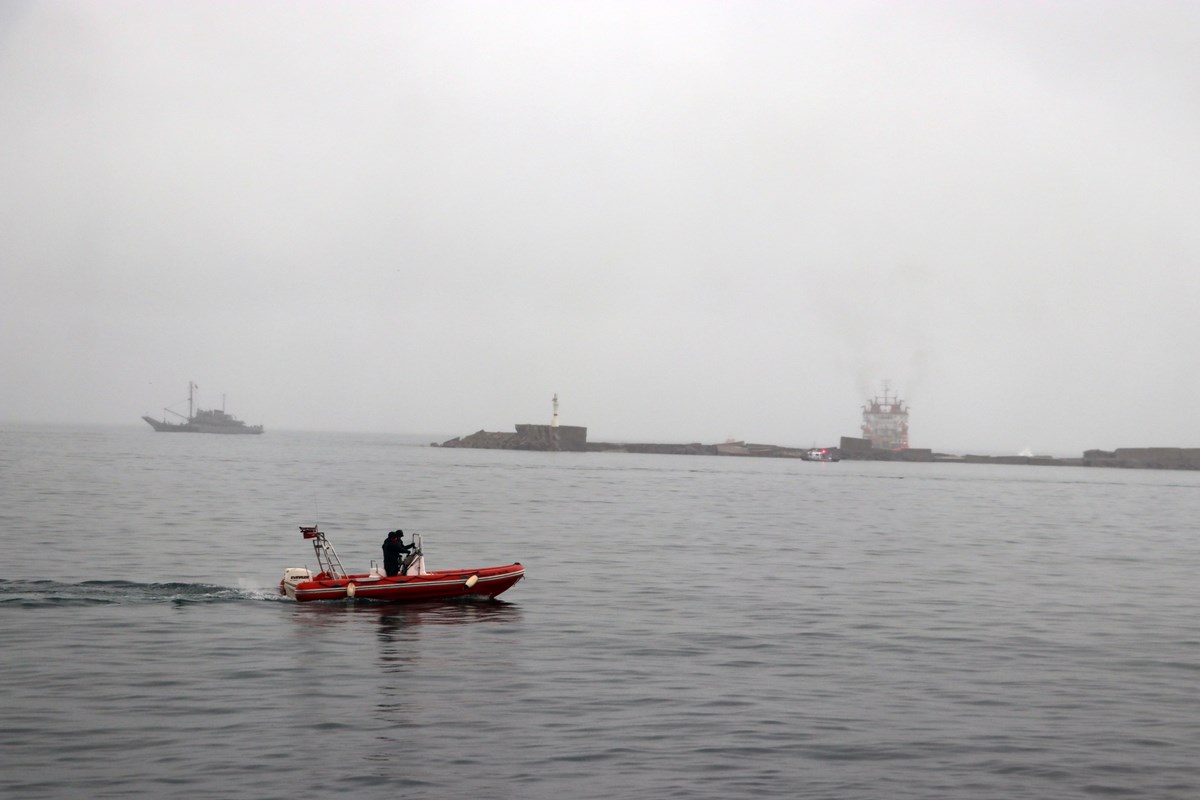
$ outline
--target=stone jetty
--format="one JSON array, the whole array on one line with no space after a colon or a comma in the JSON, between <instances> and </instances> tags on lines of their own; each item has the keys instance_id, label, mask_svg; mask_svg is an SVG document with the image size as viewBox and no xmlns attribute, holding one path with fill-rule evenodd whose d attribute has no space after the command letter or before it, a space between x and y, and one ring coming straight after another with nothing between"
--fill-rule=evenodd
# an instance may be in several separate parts
<instances>
[{"instance_id":1,"label":"stone jetty","mask_svg":"<svg viewBox=\"0 0 1200 800\"><path fill-rule=\"evenodd\" d=\"M782 458L809 460L814 449L733 441L716 444L630 443L588 442L586 427L549 425L517 424L513 432L491 432L484 430L430 445L434 447L545 451L687 455ZM1085 451L1079 459L1032 455L1003 456L941 453L925 448L909 448L902 450L886 450L873 447L869 440L842 436L838 445L823 448L829 456L825 460L893 461L908 462L1100 467L1135 469L1200 470L1200 448L1161 447L1121 448L1110 451L1095 449Z\"/></svg>"}]
</instances>

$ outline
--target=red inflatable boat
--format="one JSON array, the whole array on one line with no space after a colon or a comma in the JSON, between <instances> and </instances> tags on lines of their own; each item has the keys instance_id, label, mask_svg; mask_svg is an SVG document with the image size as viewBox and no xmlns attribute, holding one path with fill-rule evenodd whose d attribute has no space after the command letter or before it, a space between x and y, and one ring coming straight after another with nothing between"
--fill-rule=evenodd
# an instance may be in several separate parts
<instances>
[{"instance_id":1,"label":"red inflatable boat","mask_svg":"<svg viewBox=\"0 0 1200 800\"><path fill-rule=\"evenodd\" d=\"M280 583L280 593L299 602L353 598L388 601L411 601L448 599L471 596L494 598L514 585L524 577L525 571L521 563L472 569L426 571L419 534L413 536L415 547L405 560L399 575L389 577L373 563L369 572L347 575L326 535L315 527L300 526L303 537L313 541L319 572L314 575L307 567L287 568Z\"/></svg>"}]
</instances>

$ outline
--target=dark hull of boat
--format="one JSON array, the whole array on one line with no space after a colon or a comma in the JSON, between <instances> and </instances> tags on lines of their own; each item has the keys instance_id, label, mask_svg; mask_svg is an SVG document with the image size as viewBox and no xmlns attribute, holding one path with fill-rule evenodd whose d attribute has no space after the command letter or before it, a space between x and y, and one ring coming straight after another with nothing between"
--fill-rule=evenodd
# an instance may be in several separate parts
<instances>
[{"instance_id":1,"label":"dark hull of boat","mask_svg":"<svg viewBox=\"0 0 1200 800\"><path fill-rule=\"evenodd\" d=\"M242 423L217 425L193 422L189 423L169 423L146 416L141 418L153 427L155 431L162 432L234 434L263 434L263 425L249 426Z\"/></svg>"},{"instance_id":2,"label":"dark hull of boat","mask_svg":"<svg viewBox=\"0 0 1200 800\"><path fill-rule=\"evenodd\" d=\"M318 575L312 579L294 583L281 581L279 592L300 602L353 598L394 602L440 600L475 596L493 598L510 588L524 577L524 567L517 562L511 565L469 570L442 570L423 575L387 577L364 573L340 578Z\"/></svg>"}]
</instances>

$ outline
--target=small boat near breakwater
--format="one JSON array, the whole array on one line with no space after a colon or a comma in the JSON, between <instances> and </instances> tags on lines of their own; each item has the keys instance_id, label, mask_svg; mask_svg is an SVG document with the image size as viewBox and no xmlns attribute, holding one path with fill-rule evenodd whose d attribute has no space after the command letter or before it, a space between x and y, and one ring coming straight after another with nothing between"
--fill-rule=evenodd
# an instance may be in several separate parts
<instances>
[{"instance_id":1,"label":"small boat near breakwater","mask_svg":"<svg viewBox=\"0 0 1200 800\"><path fill-rule=\"evenodd\" d=\"M300 526L304 539L312 541L319 571L315 574L306 567L288 567L280 583L280 594L300 602L327 600L361 599L385 601L427 601L472 597L495 598L525 577L524 567L518 562L508 565L466 569L428 571L425 566L420 534L414 534L414 548L404 560L398 575L389 576L373 562L368 572L351 574L346 572L326 535L315 526Z\"/></svg>"}]
</instances>

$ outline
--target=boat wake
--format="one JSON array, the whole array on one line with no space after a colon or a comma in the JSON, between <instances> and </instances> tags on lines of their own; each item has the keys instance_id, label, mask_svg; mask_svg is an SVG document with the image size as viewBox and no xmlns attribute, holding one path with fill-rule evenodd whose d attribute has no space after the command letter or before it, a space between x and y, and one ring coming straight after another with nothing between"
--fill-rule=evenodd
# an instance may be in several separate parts
<instances>
[{"instance_id":1,"label":"boat wake","mask_svg":"<svg viewBox=\"0 0 1200 800\"><path fill-rule=\"evenodd\" d=\"M279 592L257 587L242 586L238 588L196 583L143 583L115 580L98 580L69 583L50 580L0 580L0 607L35 608L52 608L122 604L154 604L167 603L179 605L237 602L248 600L280 600Z\"/></svg>"}]
</instances>

